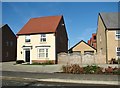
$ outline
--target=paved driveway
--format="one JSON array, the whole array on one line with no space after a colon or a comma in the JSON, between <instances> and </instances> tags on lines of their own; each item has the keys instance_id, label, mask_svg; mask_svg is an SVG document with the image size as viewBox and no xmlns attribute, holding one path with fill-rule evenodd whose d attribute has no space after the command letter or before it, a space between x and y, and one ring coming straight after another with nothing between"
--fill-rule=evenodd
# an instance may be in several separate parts
<instances>
[{"instance_id":1,"label":"paved driveway","mask_svg":"<svg viewBox=\"0 0 120 88\"><path fill-rule=\"evenodd\" d=\"M25 72L36 72L40 73L38 72L43 73L49 73L58 72L62 71L61 67L63 66L61 65L56 64L58 65L20 65L22 64L13 65L17 62L14 61L12 62L6 62L0 63L0 66L2 66L2 70L1 68L0 70L5 71L12 71Z\"/></svg>"}]
</instances>

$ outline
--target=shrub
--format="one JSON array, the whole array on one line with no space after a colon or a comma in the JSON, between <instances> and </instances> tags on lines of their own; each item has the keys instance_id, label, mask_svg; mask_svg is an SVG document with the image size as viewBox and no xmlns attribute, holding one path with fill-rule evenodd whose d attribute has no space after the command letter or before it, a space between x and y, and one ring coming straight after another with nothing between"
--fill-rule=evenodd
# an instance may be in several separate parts
<instances>
[{"instance_id":1,"label":"shrub","mask_svg":"<svg viewBox=\"0 0 120 88\"><path fill-rule=\"evenodd\" d=\"M102 68L96 65L90 65L83 67L81 67L77 64L74 64L70 65L62 66L63 72L66 73L79 74L84 74L82 73L89 74L103 74L103 73L107 74L105 73L110 74L116 74L120 75L120 68L114 67L116 68L113 68L109 66L106 68Z\"/></svg>"},{"instance_id":2,"label":"shrub","mask_svg":"<svg viewBox=\"0 0 120 88\"><path fill-rule=\"evenodd\" d=\"M97 74L102 73L102 69L104 69L98 66L94 65L89 66L89 65L85 67L83 67L84 69L84 73L88 74L87 73L93 74L91 73L96 73Z\"/></svg>"},{"instance_id":3,"label":"shrub","mask_svg":"<svg viewBox=\"0 0 120 88\"><path fill-rule=\"evenodd\" d=\"M116 75L120 75L120 68L114 67L116 68L113 68L109 66L107 67L109 68L105 68L105 73L116 74Z\"/></svg>"},{"instance_id":4,"label":"shrub","mask_svg":"<svg viewBox=\"0 0 120 88\"><path fill-rule=\"evenodd\" d=\"M41 62L35 62L31 64L33 65L48 65L55 64L51 61L45 61L47 62L39 63Z\"/></svg>"},{"instance_id":5,"label":"shrub","mask_svg":"<svg viewBox=\"0 0 120 88\"><path fill-rule=\"evenodd\" d=\"M25 62L22 60L18 60L17 59L16 64L21 64Z\"/></svg>"},{"instance_id":6,"label":"shrub","mask_svg":"<svg viewBox=\"0 0 120 88\"><path fill-rule=\"evenodd\" d=\"M72 64L74 65L70 65L62 66L63 72L68 73L79 74L84 72L82 67L81 67L77 64Z\"/></svg>"},{"instance_id":7,"label":"shrub","mask_svg":"<svg viewBox=\"0 0 120 88\"><path fill-rule=\"evenodd\" d=\"M105 68L105 73L112 73L113 72L113 68L109 66L107 67L109 68Z\"/></svg>"}]
</instances>

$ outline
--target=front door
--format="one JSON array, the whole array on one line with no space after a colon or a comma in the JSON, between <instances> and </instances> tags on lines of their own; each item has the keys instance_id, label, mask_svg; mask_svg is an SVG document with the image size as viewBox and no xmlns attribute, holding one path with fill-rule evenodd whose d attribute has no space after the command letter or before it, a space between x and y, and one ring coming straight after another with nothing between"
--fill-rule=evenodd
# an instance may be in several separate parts
<instances>
[{"instance_id":1,"label":"front door","mask_svg":"<svg viewBox=\"0 0 120 88\"><path fill-rule=\"evenodd\" d=\"M25 56L26 62L30 62L30 50L26 50L25 52Z\"/></svg>"}]
</instances>

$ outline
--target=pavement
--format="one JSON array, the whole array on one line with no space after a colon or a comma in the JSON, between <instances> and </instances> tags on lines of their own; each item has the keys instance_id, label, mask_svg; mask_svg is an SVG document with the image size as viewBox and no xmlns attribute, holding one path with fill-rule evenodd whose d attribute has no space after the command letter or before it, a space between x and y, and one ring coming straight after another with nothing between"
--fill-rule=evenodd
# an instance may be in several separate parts
<instances>
[{"instance_id":1,"label":"pavement","mask_svg":"<svg viewBox=\"0 0 120 88\"><path fill-rule=\"evenodd\" d=\"M18 79L20 78L30 80L46 82L57 82L72 83L76 83L93 84L97 84L114 85L118 85L120 86L119 80L119 76L117 75L105 75L101 74L103 75L93 74L69 74L61 73L57 73L55 72L60 72L62 71L61 66L63 65L15 65L14 66L15 62L3 62L5 63L0 63L1 66L2 64L2 76L0 77L5 78L3 77L12 78L18 78Z\"/></svg>"},{"instance_id":2,"label":"pavement","mask_svg":"<svg viewBox=\"0 0 120 88\"><path fill-rule=\"evenodd\" d=\"M0 63L0 66L2 66L2 69L0 69L2 71L9 71L22 72L30 72L43 73L48 73L61 72L62 71L61 67L63 66L61 65L56 65L58 64L52 65L26 65L16 64L16 62L14 61L10 62L6 62Z\"/></svg>"}]
</instances>

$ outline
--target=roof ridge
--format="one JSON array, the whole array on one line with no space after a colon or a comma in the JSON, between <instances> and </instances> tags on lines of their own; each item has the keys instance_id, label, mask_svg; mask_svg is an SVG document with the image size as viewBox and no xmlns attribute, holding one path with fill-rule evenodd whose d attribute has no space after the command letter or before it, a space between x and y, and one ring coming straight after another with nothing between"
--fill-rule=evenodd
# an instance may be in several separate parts
<instances>
[{"instance_id":1,"label":"roof ridge","mask_svg":"<svg viewBox=\"0 0 120 88\"><path fill-rule=\"evenodd\" d=\"M53 17L62 17L64 15L57 15L59 16L55 15L53 16L45 16L39 17L29 18L31 19L35 19L42 18Z\"/></svg>"}]
</instances>

